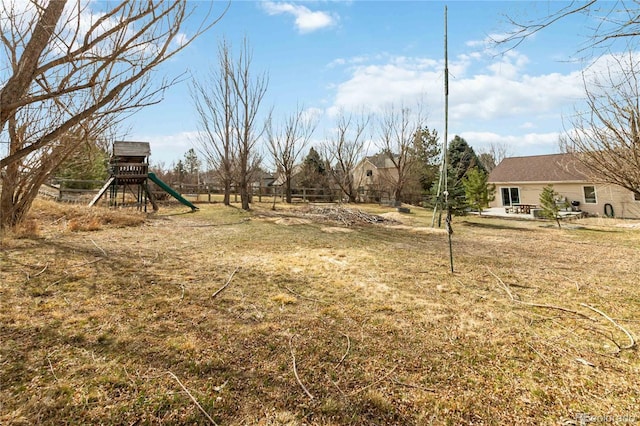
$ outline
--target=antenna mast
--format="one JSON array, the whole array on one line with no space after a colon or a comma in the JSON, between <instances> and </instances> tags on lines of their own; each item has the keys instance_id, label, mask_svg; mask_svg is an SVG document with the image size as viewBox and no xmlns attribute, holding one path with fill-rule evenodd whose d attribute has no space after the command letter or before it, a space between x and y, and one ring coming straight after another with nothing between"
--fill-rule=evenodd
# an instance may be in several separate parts
<instances>
[{"instance_id":1,"label":"antenna mast","mask_svg":"<svg viewBox=\"0 0 640 426\"><path fill-rule=\"evenodd\" d=\"M444 131L442 147L442 159L440 171L440 176L432 222L432 227L434 226L436 215L438 215L438 224L440 227L442 210L441 203L441 197L444 197L444 210L446 210L446 228L448 235L450 262L451 272L454 272L453 260L452 241L451 235L454 233L451 226L451 209L449 203L448 178L448 105L449 86L448 55L447 7L445 4L444 13L444 60L445 64L444 73L445 110L444 117Z\"/></svg>"}]
</instances>

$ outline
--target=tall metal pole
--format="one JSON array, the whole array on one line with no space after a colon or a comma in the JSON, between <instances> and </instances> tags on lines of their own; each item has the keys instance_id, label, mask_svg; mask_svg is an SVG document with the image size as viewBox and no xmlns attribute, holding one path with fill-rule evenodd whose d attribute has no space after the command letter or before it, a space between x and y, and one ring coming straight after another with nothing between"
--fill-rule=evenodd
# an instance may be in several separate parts
<instances>
[{"instance_id":1,"label":"tall metal pole","mask_svg":"<svg viewBox=\"0 0 640 426\"><path fill-rule=\"evenodd\" d=\"M438 227L441 227L441 218L443 207L446 209L446 202L448 194L448 167L447 169L448 159L448 94L449 90L448 85L448 52L447 7L445 4L444 15L444 58L445 62L444 77L444 93L445 97L444 116L444 137L442 143L442 159L440 167L440 173L432 222L432 228L435 224L436 216L438 216ZM442 206L441 196L445 196L445 206Z\"/></svg>"},{"instance_id":2,"label":"tall metal pole","mask_svg":"<svg viewBox=\"0 0 640 426\"><path fill-rule=\"evenodd\" d=\"M449 95L448 78L449 74L448 69L448 56L447 23L447 7L445 4L444 15L444 45L445 67L444 81L445 89L445 104L444 127L443 156L443 169L442 174L444 182L444 195L446 214L446 228L448 236L449 249L450 265L451 273L454 273L453 253L452 246L452 238L453 230L451 224L452 217L451 214L451 207L449 204L448 179L447 173L448 155L448 93Z\"/></svg>"}]
</instances>

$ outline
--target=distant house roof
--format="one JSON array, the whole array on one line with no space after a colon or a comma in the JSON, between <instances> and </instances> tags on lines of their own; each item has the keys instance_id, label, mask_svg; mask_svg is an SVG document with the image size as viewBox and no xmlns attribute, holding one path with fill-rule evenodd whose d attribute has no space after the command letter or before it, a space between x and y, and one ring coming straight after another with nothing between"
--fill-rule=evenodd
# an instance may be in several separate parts
<instances>
[{"instance_id":1,"label":"distant house roof","mask_svg":"<svg viewBox=\"0 0 640 426\"><path fill-rule=\"evenodd\" d=\"M523 182L564 182L589 181L589 173L585 166L581 164L573 154L567 153L563 154L556 154L506 158L500 162L500 164L493 169L489 176L488 181L492 183Z\"/></svg>"},{"instance_id":2,"label":"distant house roof","mask_svg":"<svg viewBox=\"0 0 640 426\"><path fill-rule=\"evenodd\" d=\"M389 168L394 168L395 166L392 161L388 154L384 153L379 153L371 156L365 157L364 161L367 161L374 165L375 167L380 169ZM398 158L395 154L393 158Z\"/></svg>"},{"instance_id":3,"label":"distant house roof","mask_svg":"<svg viewBox=\"0 0 640 426\"><path fill-rule=\"evenodd\" d=\"M286 177L285 175L281 173L277 173L274 178L272 185L275 186L280 186L284 185L286 181ZM303 164L298 164L294 165L291 171L291 176L292 178L297 175L303 171Z\"/></svg>"},{"instance_id":4,"label":"distant house roof","mask_svg":"<svg viewBox=\"0 0 640 426\"><path fill-rule=\"evenodd\" d=\"M252 176L253 181L255 182L259 182L263 183L267 186L271 185L275 178L272 174L268 172L261 169L257 170L256 170Z\"/></svg>"}]
</instances>

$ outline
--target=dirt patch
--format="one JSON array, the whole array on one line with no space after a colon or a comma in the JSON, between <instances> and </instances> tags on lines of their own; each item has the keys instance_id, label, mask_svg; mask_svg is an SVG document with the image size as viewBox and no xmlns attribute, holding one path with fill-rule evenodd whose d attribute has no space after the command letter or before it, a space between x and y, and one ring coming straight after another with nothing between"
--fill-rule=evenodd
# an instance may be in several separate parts
<instances>
[{"instance_id":1,"label":"dirt patch","mask_svg":"<svg viewBox=\"0 0 640 426\"><path fill-rule=\"evenodd\" d=\"M341 227L322 227L321 229L322 231L330 234L343 233L349 233L353 232L353 230L349 228Z\"/></svg>"},{"instance_id":2,"label":"dirt patch","mask_svg":"<svg viewBox=\"0 0 640 426\"><path fill-rule=\"evenodd\" d=\"M413 233L427 234L431 234L436 235L446 234L446 230L439 228L434 228L422 226L395 225L390 226L391 229L406 230Z\"/></svg>"},{"instance_id":3,"label":"dirt patch","mask_svg":"<svg viewBox=\"0 0 640 426\"><path fill-rule=\"evenodd\" d=\"M308 224L312 222L310 219L303 218L281 217L283 218L279 218L275 219L274 223L281 225L289 226L294 225Z\"/></svg>"}]
</instances>

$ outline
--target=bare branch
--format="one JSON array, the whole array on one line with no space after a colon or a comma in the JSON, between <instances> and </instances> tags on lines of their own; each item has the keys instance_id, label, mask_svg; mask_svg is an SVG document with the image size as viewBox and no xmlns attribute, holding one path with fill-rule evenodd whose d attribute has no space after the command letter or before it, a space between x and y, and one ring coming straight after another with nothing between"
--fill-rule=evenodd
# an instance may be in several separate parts
<instances>
[{"instance_id":1,"label":"bare branch","mask_svg":"<svg viewBox=\"0 0 640 426\"><path fill-rule=\"evenodd\" d=\"M621 330L628 338L630 342L627 346L620 346L620 349L630 349L636 347L636 342L634 338L628 330L621 326L610 317L602 311L582 302L581 305L599 314L605 318L615 326Z\"/></svg>"},{"instance_id":2,"label":"bare branch","mask_svg":"<svg viewBox=\"0 0 640 426\"><path fill-rule=\"evenodd\" d=\"M367 151L367 133L372 116L363 111L359 115L347 114L342 110L337 118L336 129L334 134L326 138L322 146L323 156L329 160L331 164L330 172L335 183L342 191L350 203L358 201L358 189L360 182L355 180L353 172L363 153Z\"/></svg>"},{"instance_id":3,"label":"bare branch","mask_svg":"<svg viewBox=\"0 0 640 426\"><path fill-rule=\"evenodd\" d=\"M285 188L286 202L291 204L292 200L292 180L294 172L294 168L299 160L302 152L308 145L317 125L317 120L305 112L302 106L298 105L295 112L286 118L281 124L276 126L273 122L272 114L268 118L266 129L269 149L277 169L278 174Z\"/></svg>"},{"instance_id":4,"label":"bare branch","mask_svg":"<svg viewBox=\"0 0 640 426\"><path fill-rule=\"evenodd\" d=\"M203 415L209 420L211 424L216 425L218 424L213 420L213 419L203 408L196 399L191 393L183 384L180 380L173 372L169 371L166 373L170 375L170 376L176 380L176 381L189 397Z\"/></svg>"},{"instance_id":5,"label":"bare branch","mask_svg":"<svg viewBox=\"0 0 640 426\"><path fill-rule=\"evenodd\" d=\"M509 23L513 26L513 30L508 33L506 37L492 40L495 44L510 46L507 50L511 50L516 48L527 39L539 32L570 16L584 12L588 12L591 7L595 4L597 0L591 0L585 3L572 1L567 5L556 11L540 19L526 22L518 22L513 17L508 17Z\"/></svg>"},{"instance_id":6,"label":"bare branch","mask_svg":"<svg viewBox=\"0 0 640 426\"><path fill-rule=\"evenodd\" d=\"M292 358L294 377L295 376L296 380L305 393L309 398L310 399L314 399L313 395L308 390L301 381L298 374L297 369L296 362L295 353L293 349L292 342L294 335L292 335L289 340L289 345L290 351Z\"/></svg>"},{"instance_id":7,"label":"bare branch","mask_svg":"<svg viewBox=\"0 0 640 426\"><path fill-rule=\"evenodd\" d=\"M586 97L587 111L577 112L569 121L570 129L561 144L564 151L573 153L578 161L583 165L588 177L596 183L613 184L627 189L640 197L640 103L640 87L638 83L638 73L640 69L640 59L634 52L629 52L625 55L611 55L602 59L583 75Z\"/></svg>"},{"instance_id":8,"label":"bare branch","mask_svg":"<svg viewBox=\"0 0 640 426\"><path fill-rule=\"evenodd\" d=\"M211 297L214 298L226 288L230 283L232 279L236 273L240 268L239 265L232 273L229 278L223 286L215 292L213 294Z\"/></svg>"}]
</instances>

